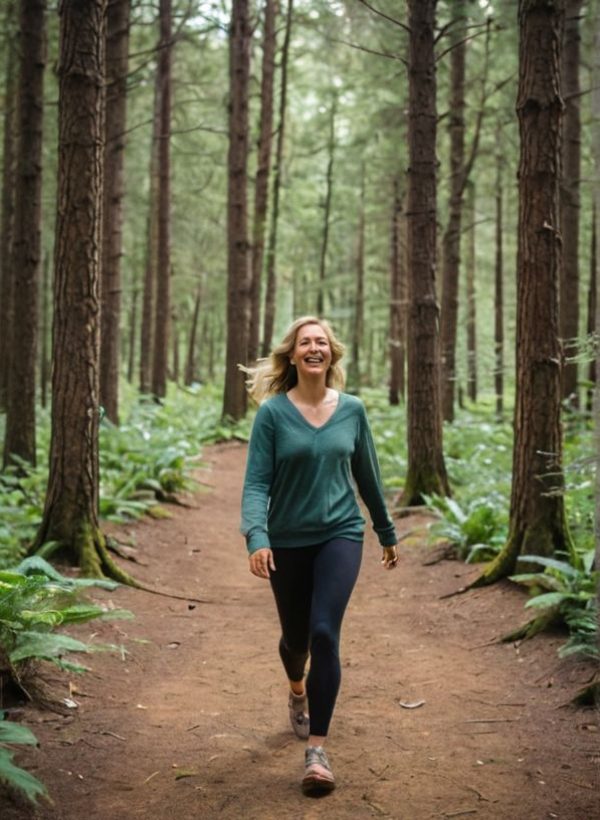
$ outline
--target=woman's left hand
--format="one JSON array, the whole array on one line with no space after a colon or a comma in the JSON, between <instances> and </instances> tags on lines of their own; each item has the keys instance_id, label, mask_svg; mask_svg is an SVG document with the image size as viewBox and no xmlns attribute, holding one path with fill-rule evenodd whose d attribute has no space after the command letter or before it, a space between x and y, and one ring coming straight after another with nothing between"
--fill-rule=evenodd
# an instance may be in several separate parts
<instances>
[{"instance_id":1,"label":"woman's left hand","mask_svg":"<svg viewBox=\"0 0 600 820\"><path fill-rule=\"evenodd\" d=\"M398 560L398 556L396 546L391 546L387 547L383 547L383 556L381 562L385 569L392 569L396 567Z\"/></svg>"}]
</instances>

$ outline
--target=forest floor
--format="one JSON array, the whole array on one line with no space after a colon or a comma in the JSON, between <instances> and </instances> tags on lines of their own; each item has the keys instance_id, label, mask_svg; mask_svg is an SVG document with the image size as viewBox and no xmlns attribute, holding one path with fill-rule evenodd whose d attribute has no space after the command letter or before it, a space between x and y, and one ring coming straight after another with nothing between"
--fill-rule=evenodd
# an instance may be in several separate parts
<instances>
[{"instance_id":1,"label":"forest floor","mask_svg":"<svg viewBox=\"0 0 600 820\"><path fill-rule=\"evenodd\" d=\"M135 612L135 620L94 623L78 628L80 635L125 646L125 653L98 653L88 659L92 670L83 676L53 674L52 687L57 698L70 697L79 705L67 715L25 706L18 718L33 729L41 746L18 754L18 759L46 784L54 803L35 809L0 796L2 820L93 820L243 818L262 820L289 818L484 818L588 820L600 816L600 737L597 712L569 707L570 697L591 677L591 665L572 659L560 660L555 652L565 636L543 635L519 645L493 643L496 638L526 620L524 593L509 582L451 597L441 597L464 585L480 570L451 560L425 566L431 552L422 535L402 541L401 562L395 572L382 571L375 539L369 530L360 577L347 612L342 639L343 681L327 746L339 788L321 800L303 797L299 785L303 767L303 745L288 729L286 687L277 653L278 625L269 585L249 574L237 521L246 447L234 442L205 450L206 469L199 476L212 490L193 496L191 509L175 508L171 520L145 520L118 530L123 540L134 536L141 563L131 565L142 582L207 601L195 604L128 589L94 595ZM425 520L413 517L397 521L400 532L422 527Z\"/></svg>"}]
</instances>

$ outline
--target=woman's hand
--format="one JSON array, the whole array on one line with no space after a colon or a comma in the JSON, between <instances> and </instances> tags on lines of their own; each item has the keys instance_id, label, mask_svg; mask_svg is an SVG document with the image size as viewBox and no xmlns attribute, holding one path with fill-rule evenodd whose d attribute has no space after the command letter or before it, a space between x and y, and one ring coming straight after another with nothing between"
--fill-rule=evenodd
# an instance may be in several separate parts
<instances>
[{"instance_id":1,"label":"woman's hand","mask_svg":"<svg viewBox=\"0 0 600 820\"><path fill-rule=\"evenodd\" d=\"M381 562L385 569L393 569L397 565L398 559L397 551L396 546L392 546L388 547L383 547L383 556Z\"/></svg>"},{"instance_id":2,"label":"woman's hand","mask_svg":"<svg viewBox=\"0 0 600 820\"><path fill-rule=\"evenodd\" d=\"M270 576L270 571L275 571L275 566L272 552L270 548L262 548L252 553L249 557L249 567L251 573L258 577L268 579Z\"/></svg>"}]
</instances>

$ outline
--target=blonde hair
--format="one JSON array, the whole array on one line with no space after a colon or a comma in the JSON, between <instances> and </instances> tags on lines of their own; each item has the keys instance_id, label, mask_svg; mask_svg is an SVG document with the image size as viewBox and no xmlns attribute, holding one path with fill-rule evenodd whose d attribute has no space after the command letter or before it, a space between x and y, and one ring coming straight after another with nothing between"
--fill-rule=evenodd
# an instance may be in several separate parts
<instances>
[{"instance_id":1,"label":"blonde hair","mask_svg":"<svg viewBox=\"0 0 600 820\"><path fill-rule=\"evenodd\" d=\"M296 369L290 362L290 357L294 349L298 332L304 325L317 324L322 328L328 340L332 355L331 364L326 375L326 385L341 390L345 383L345 373L339 362L345 351L345 347L336 337L328 321L312 316L304 316L295 320L289 327L280 344L273 349L269 357L259 359L254 367L239 366L248 376L246 383L248 391L253 400L259 404L266 399L279 393L287 392L297 384L298 380Z\"/></svg>"}]
</instances>

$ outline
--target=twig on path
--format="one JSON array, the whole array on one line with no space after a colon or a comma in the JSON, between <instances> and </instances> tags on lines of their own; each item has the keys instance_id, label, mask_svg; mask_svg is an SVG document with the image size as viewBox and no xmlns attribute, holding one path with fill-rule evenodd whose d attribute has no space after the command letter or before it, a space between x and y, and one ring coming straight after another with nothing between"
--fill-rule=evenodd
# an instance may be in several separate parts
<instances>
[{"instance_id":1,"label":"twig on path","mask_svg":"<svg viewBox=\"0 0 600 820\"><path fill-rule=\"evenodd\" d=\"M580 783L561 776L560 779L567 783L577 786L580 788L591 790L596 790L596 786L585 783Z\"/></svg>"},{"instance_id":2,"label":"twig on path","mask_svg":"<svg viewBox=\"0 0 600 820\"><path fill-rule=\"evenodd\" d=\"M519 722L521 718L491 718L489 719L468 719L462 722L467 723L471 723L475 724L480 723L492 723L515 722Z\"/></svg>"},{"instance_id":3,"label":"twig on path","mask_svg":"<svg viewBox=\"0 0 600 820\"><path fill-rule=\"evenodd\" d=\"M126 738L119 735L111 731L107 730L104 730L100 732L101 735L105 735L113 737L121 741L125 742Z\"/></svg>"},{"instance_id":4,"label":"twig on path","mask_svg":"<svg viewBox=\"0 0 600 820\"><path fill-rule=\"evenodd\" d=\"M374 768L370 767L369 766L369 770L376 778L376 780L380 780L383 776L386 771L389 767L389 764L386 764L382 770L380 771L382 772L377 773Z\"/></svg>"},{"instance_id":5,"label":"twig on path","mask_svg":"<svg viewBox=\"0 0 600 820\"><path fill-rule=\"evenodd\" d=\"M150 775L144 780L144 784L148 783L150 780L160 773L159 769Z\"/></svg>"},{"instance_id":6,"label":"twig on path","mask_svg":"<svg viewBox=\"0 0 600 820\"><path fill-rule=\"evenodd\" d=\"M147 592L152 594L177 600L181 600L196 603L200 603L209 604L214 602L210 599L201 599L190 596L167 592L163 590L161 590L138 583L135 587L132 588Z\"/></svg>"},{"instance_id":7,"label":"twig on path","mask_svg":"<svg viewBox=\"0 0 600 820\"><path fill-rule=\"evenodd\" d=\"M456 817L469 814L477 814L477 809L470 809L468 810L461 810L450 812L443 812L443 817L449 818Z\"/></svg>"}]
</instances>

